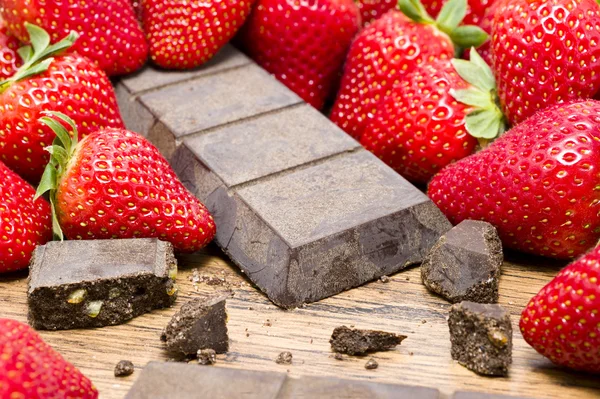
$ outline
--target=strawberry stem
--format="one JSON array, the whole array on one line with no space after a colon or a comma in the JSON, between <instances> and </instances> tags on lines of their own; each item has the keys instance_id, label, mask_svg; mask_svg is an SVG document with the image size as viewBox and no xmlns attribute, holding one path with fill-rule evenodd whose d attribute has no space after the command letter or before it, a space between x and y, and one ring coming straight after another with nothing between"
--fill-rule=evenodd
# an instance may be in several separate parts
<instances>
[{"instance_id":1,"label":"strawberry stem","mask_svg":"<svg viewBox=\"0 0 600 399\"><path fill-rule=\"evenodd\" d=\"M50 36L45 30L35 25L28 23L24 23L29 34L30 40L30 44L22 47L17 50L18 54L23 59L23 64L11 78L0 82L0 93L4 92L11 84L46 71L53 60L53 56L71 47L78 38L78 34L73 31L67 36L60 41L54 44L50 45Z\"/></svg>"},{"instance_id":2,"label":"strawberry stem","mask_svg":"<svg viewBox=\"0 0 600 399\"><path fill-rule=\"evenodd\" d=\"M67 166L75 151L78 143L78 132L77 127L72 119L65 115L59 112L46 111L44 113L49 116L40 117L39 121L52 129L56 136L51 146L44 148L51 154L50 160L45 169L35 194L34 200L48 192L52 211L52 218L53 232L56 238L62 241L64 236L58 220L56 209L56 191L63 174L66 170ZM71 128L73 135L71 136L60 121L68 124Z\"/></svg>"},{"instance_id":3,"label":"strawberry stem","mask_svg":"<svg viewBox=\"0 0 600 399\"><path fill-rule=\"evenodd\" d=\"M495 79L492 70L481 57L474 48L470 49L470 60L453 59L452 64L459 75L472 86L462 90L451 90L450 94L459 102L470 106L474 109L466 116L465 125L468 133L479 140L480 147L484 148L494 139L501 135L506 129L507 121L500 108Z\"/></svg>"}]
</instances>

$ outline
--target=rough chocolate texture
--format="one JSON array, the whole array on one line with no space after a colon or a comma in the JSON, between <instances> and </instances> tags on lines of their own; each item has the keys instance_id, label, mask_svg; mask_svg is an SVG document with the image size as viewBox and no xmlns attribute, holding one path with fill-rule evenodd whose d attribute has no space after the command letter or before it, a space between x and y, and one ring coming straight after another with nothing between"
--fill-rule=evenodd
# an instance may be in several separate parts
<instances>
[{"instance_id":1,"label":"rough chocolate texture","mask_svg":"<svg viewBox=\"0 0 600 399\"><path fill-rule=\"evenodd\" d=\"M117 377L125 377L130 375L133 374L134 370L134 365L131 361L125 360L121 360L115 367L114 372L114 376Z\"/></svg>"},{"instance_id":2,"label":"rough chocolate texture","mask_svg":"<svg viewBox=\"0 0 600 399\"><path fill-rule=\"evenodd\" d=\"M52 330L97 327L119 324L152 310L170 306L175 302L177 290L174 281L177 269L177 264L171 244L157 239L123 239L121 240L97 240L50 242L36 249L30 264L30 272L28 294L29 322L34 328Z\"/></svg>"},{"instance_id":3,"label":"rough chocolate texture","mask_svg":"<svg viewBox=\"0 0 600 399\"><path fill-rule=\"evenodd\" d=\"M166 344L168 350L173 353L186 356L196 356L200 349L212 349L217 353L224 353L228 351L229 345L227 326L226 299L228 295L221 294L206 298L197 298L182 305L181 309L172 318L162 334L161 338Z\"/></svg>"},{"instance_id":4,"label":"rough chocolate texture","mask_svg":"<svg viewBox=\"0 0 600 399\"><path fill-rule=\"evenodd\" d=\"M202 349L198 350L197 355L198 363L202 365L212 365L216 363L216 352L212 349Z\"/></svg>"},{"instance_id":5,"label":"rough chocolate texture","mask_svg":"<svg viewBox=\"0 0 600 399\"><path fill-rule=\"evenodd\" d=\"M125 399L159 399L170 398L185 399L208 398L231 399L237 398L252 399L362 399L366 398L379 399L439 399L440 395L438 390L429 388L373 383L364 381L322 377L307 377L296 378L288 377L285 373L263 372L224 368L207 368L188 364L151 362L144 369Z\"/></svg>"},{"instance_id":6,"label":"rough chocolate texture","mask_svg":"<svg viewBox=\"0 0 600 399\"><path fill-rule=\"evenodd\" d=\"M334 329L330 342L333 351L339 353L343 353L351 355L363 355L369 352L382 351L392 349L401 343L407 336L381 331L368 330L352 329L345 326L341 326Z\"/></svg>"},{"instance_id":7,"label":"rough chocolate texture","mask_svg":"<svg viewBox=\"0 0 600 399\"><path fill-rule=\"evenodd\" d=\"M471 370L484 375L493 375L504 376L508 374L508 369L512 361L512 327L510 319L510 314L499 305L495 304L482 304L466 301L452 306L448 321L450 332L452 358Z\"/></svg>"},{"instance_id":8,"label":"rough chocolate texture","mask_svg":"<svg viewBox=\"0 0 600 399\"><path fill-rule=\"evenodd\" d=\"M498 299L498 289L500 272L503 261L502 244L495 228L489 223L481 221L465 220L459 224L439 239L424 260L420 270L423 282L428 289L440 295L452 303L457 303L464 300L482 303L496 303Z\"/></svg>"}]
</instances>

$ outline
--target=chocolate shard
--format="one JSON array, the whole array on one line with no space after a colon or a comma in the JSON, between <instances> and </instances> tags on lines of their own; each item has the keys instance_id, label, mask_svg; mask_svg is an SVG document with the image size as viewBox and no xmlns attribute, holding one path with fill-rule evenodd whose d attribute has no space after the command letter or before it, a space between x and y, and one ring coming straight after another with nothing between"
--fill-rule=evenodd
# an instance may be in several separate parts
<instances>
[{"instance_id":1,"label":"chocolate shard","mask_svg":"<svg viewBox=\"0 0 600 399\"><path fill-rule=\"evenodd\" d=\"M330 342L333 352L342 353L350 355L363 355L369 352L373 352L387 350L394 348L407 338L406 336L382 331L368 330L352 329L345 326L341 326L334 329Z\"/></svg>"},{"instance_id":2,"label":"chocolate shard","mask_svg":"<svg viewBox=\"0 0 600 399\"><path fill-rule=\"evenodd\" d=\"M385 384L354 380L349 380L327 377L315 377L305 376L298 378L287 377L286 373L263 372L237 369L205 367L182 363L169 363L151 362L144 369L136 382L127 395L125 399L160 399L169 398L186 399L207 398L232 399L236 398L253 399L294 399L299 398L322 399L340 398L349 399L399 399L403 398L418 399L439 399L440 394L437 389L390 384Z\"/></svg>"},{"instance_id":3,"label":"chocolate shard","mask_svg":"<svg viewBox=\"0 0 600 399\"><path fill-rule=\"evenodd\" d=\"M491 375L504 376L508 374L509 367L512 362L512 327L509 313L498 304L482 304L466 301L452 306L448 321L450 333L452 358L469 369L483 375Z\"/></svg>"},{"instance_id":4,"label":"chocolate shard","mask_svg":"<svg viewBox=\"0 0 600 399\"><path fill-rule=\"evenodd\" d=\"M65 329L97 327L120 324L135 317L155 309L171 306L176 298L177 289L174 283L177 271L177 264L171 244L157 239L124 239L114 240L55 241L36 248L30 266L30 273L28 293L29 323L36 329L58 330Z\"/></svg>"},{"instance_id":5,"label":"chocolate shard","mask_svg":"<svg viewBox=\"0 0 600 399\"><path fill-rule=\"evenodd\" d=\"M496 303L498 299L498 289L500 272L503 261L502 245L496 230L491 224L481 221L465 220L441 237L438 242L434 245L421 266L421 274L423 282L428 289L440 295L452 303L457 303L465 300L482 303Z\"/></svg>"},{"instance_id":6,"label":"chocolate shard","mask_svg":"<svg viewBox=\"0 0 600 399\"><path fill-rule=\"evenodd\" d=\"M227 325L226 300L228 294L220 294L211 297L194 299L182 305L181 309L172 318L166 327L161 337L166 344L167 350L175 354L186 356L196 356L200 349L211 349L218 353L228 352L229 344Z\"/></svg>"},{"instance_id":7,"label":"chocolate shard","mask_svg":"<svg viewBox=\"0 0 600 399\"><path fill-rule=\"evenodd\" d=\"M127 360L120 360L115 367L114 372L114 376L117 377L125 377L130 375L133 374L134 370L134 365L131 361Z\"/></svg>"}]
</instances>

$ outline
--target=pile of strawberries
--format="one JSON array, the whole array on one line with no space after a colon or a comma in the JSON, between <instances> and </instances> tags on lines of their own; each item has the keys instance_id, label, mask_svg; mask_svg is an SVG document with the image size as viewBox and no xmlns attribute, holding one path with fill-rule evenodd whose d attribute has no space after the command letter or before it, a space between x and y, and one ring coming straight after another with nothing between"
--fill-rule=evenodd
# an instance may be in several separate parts
<instances>
[{"instance_id":1,"label":"pile of strawberries","mask_svg":"<svg viewBox=\"0 0 600 399\"><path fill-rule=\"evenodd\" d=\"M486 220L496 227L506 248L564 260L583 256L566 268L528 304L521 318L522 335L533 347L556 363L584 371L600 372L600 250L592 249L600 238L600 104L594 97L600 95L600 6L593 0L398 0L207 0L98 0L88 1L40 0L0 0L0 196L0 273L26 268L35 247L55 237L74 239L157 237L171 242L180 251L196 251L212 240L216 227L207 209L184 188L157 149L143 137L124 128L109 77L136 72L148 62L165 69L189 69L205 64L230 40L315 108L326 111L331 120L404 177L427 188L429 196L454 224L466 219ZM28 341L38 339L20 326L0 323L0 329ZM66 391L77 392L90 382L75 375ZM2 359L20 355L0 345L0 367L11 368ZM0 395L9 387L0 380Z\"/></svg>"}]
</instances>

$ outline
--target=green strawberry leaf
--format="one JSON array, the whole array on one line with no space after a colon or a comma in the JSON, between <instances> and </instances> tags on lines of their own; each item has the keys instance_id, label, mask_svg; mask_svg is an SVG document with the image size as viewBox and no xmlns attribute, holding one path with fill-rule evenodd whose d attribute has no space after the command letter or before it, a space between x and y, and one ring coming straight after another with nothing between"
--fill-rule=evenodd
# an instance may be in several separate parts
<instances>
[{"instance_id":1,"label":"green strawberry leaf","mask_svg":"<svg viewBox=\"0 0 600 399\"><path fill-rule=\"evenodd\" d=\"M50 203L52 211L52 226L54 238L57 240L62 241L64 240L64 235L61 227L55 210L56 208L55 201L56 203L55 196L51 195L50 198Z\"/></svg>"},{"instance_id":2,"label":"green strawberry leaf","mask_svg":"<svg viewBox=\"0 0 600 399\"><path fill-rule=\"evenodd\" d=\"M451 39L455 45L461 48L478 47L482 44L487 40L489 36L484 30L477 26L471 25L464 25L456 27L453 31L448 33Z\"/></svg>"},{"instance_id":3,"label":"green strawberry leaf","mask_svg":"<svg viewBox=\"0 0 600 399\"><path fill-rule=\"evenodd\" d=\"M43 29L35 25L26 22L25 27L29 35L29 39L32 46L34 54L39 54L43 53L45 49L49 46L50 42L50 35Z\"/></svg>"},{"instance_id":4,"label":"green strawberry leaf","mask_svg":"<svg viewBox=\"0 0 600 399\"><path fill-rule=\"evenodd\" d=\"M476 110L467 115L465 125L467 130L472 136L477 138L492 139L496 138L503 131L501 120L501 116L493 110L487 109L483 109L479 110Z\"/></svg>"},{"instance_id":5,"label":"green strawberry leaf","mask_svg":"<svg viewBox=\"0 0 600 399\"><path fill-rule=\"evenodd\" d=\"M487 68L482 68L479 63L472 60L453 59L451 62L459 76L472 85L481 90L486 91L494 90L496 86L495 80L492 73L485 70Z\"/></svg>"},{"instance_id":6,"label":"green strawberry leaf","mask_svg":"<svg viewBox=\"0 0 600 399\"><path fill-rule=\"evenodd\" d=\"M490 101L490 94L472 87L473 88L458 90L450 89L450 95L455 99L460 102L470 106L477 107L487 103Z\"/></svg>"},{"instance_id":7,"label":"green strawberry leaf","mask_svg":"<svg viewBox=\"0 0 600 399\"><path fill-rule=\"evenodd\" d=\"M471 62L476 65L480 68L482 74L484 74L485 78L490 90L495 87L495 78L493 72L491 68L479 54L475 48L471 46L469 56Z\"/></svg>"},{"instance_id":8,"label":"green strawberry leaf","mask_svg":"<svg viewBox=\"0 0 600 399\"><path fill-rule=\"evenodd\" d=\"M450 0L445 3L440 12L435 22L439 29L448 34L455 30L465 17L467 8L467 0Z\"/></svg>"},{"instance_id":9,"label":"green strawberry leaf","mask_svg":"<svg viewBox=\"0 0 600 399\"><path fill-rule=\"evenodd\" d=\"M426 23L431 24L435 22L427 12L422 4L420 0L399 0L398 5L399 9L408 17L412 20L418 23Z\"/></svg>"}]
</instances>

